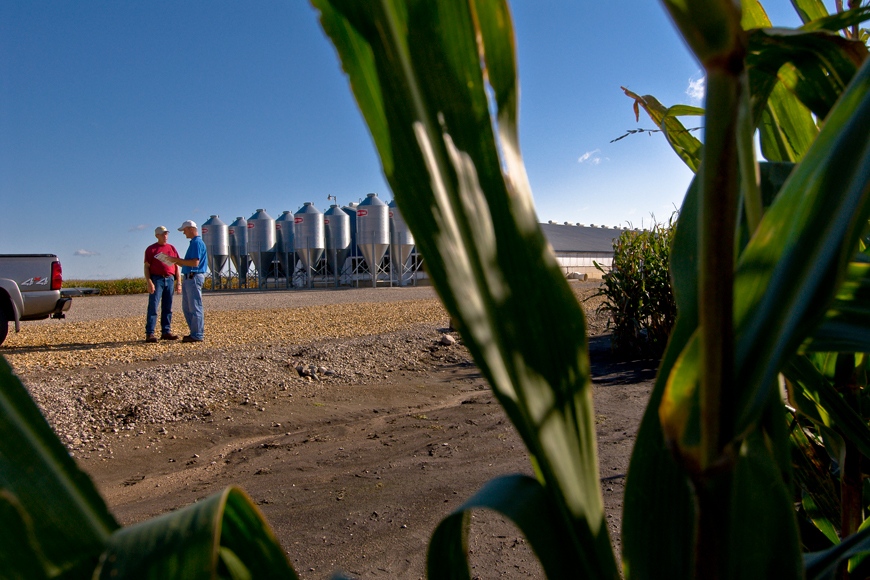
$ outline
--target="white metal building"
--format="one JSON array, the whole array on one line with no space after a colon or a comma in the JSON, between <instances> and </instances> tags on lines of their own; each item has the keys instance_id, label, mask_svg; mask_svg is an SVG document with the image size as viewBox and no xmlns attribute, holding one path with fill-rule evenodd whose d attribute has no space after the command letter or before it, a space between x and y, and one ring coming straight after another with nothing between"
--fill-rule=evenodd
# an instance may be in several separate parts
<instances>
[{"instance_id":1,"label":"white metal building","mask_svg":"<svg viewBox=\"0 0 870 580\"><path fill-rule=\"evenodd\" d=\"M547 223L542 223L540 226L552 249L564 273L569 277L572 273L587 274L588 278L601 278L602 274L594 265L593 261L598 263L607 270L611 267L613 259L613 242L626 228L609 227L601 225L594 225L574 224L567 222L561 224L551 221Z\"/></svg>"}]
</instances>

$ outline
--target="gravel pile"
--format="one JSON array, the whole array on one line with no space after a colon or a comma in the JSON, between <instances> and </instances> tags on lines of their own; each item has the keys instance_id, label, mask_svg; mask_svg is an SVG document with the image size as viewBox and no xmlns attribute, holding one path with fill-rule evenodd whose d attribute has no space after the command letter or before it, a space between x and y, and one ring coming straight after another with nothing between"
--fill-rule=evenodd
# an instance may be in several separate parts
<instances>
[{"instance_id":1,"label":"gravel pile","mask_svg":"<svg viewBox=\"0 0 870 580\"><path fill-rule=\"evenodd\" d=\"M71 316L62 323L27 326L20 334L11 334L0 351L26 385L45 416L73 454L93 452L110 453L109 440L114 436L166 433L162 425L181 420L208 420L229 406L246 405L262 410L279 397L314 397L321 388L407 380L445 364L472 364L458 334L448 330L449 318L437 298L391 301L381 300L388 294L377 288L373 302L355 303L364 293L311 292L310 306L250 309L246 305L273 306L274 296L241 296L224 309L206 301L206 343L183 345L180 341L142 342L145 297L89 298L73 303L79 310L78 321ZM604 332L606 321L595 313L597 302L585 302L590 333ZM397 296L434 296L430 288ZM175 318L176 333L184 328L180 311ZM594 292L578 287L578 298ZM345 303L323 304L340 296Z\"/></svg>"}]
</instances>

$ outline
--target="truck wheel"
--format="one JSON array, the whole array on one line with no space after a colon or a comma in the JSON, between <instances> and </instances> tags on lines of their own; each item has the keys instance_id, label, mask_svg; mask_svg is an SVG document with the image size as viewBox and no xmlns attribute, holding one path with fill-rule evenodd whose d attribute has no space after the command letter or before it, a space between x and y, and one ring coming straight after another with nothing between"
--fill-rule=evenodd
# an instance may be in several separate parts
<instances>
[{"instance_id":1,"label":"truck wheel","mask_svg":"<svg viewBox=\"0 0 870 580\"><path fill-rule=\"evenodd\" d=\"M5 312L0 307L0 345L4 342L8 332L8 325L9 321Z\"/></svg>"}]
</instances>

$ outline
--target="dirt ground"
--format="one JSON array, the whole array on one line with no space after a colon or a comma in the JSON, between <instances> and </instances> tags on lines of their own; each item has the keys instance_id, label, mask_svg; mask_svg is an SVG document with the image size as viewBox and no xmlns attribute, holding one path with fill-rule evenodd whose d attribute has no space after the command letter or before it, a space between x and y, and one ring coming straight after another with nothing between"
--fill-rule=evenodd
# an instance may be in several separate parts
<instances>
[{"instance_id":1,"label":"dirt ground","mask_svg":"<svg viewBox=\"0 0 870 580\"><path fill-rule=\"evenodd\" d=\"M145 437L113 435L111 460L94 453L76 458L93 479L118 521L126 526L181 507L232 485L242 488L265 515L301 579L326 579L338 571L355 578L423 578L428 539L437 524L493 477L514 473L532 473L525 448L463 346L456 344L448 357L433 360L430 370L407 377L395 372L382 381L324 389L301 396L281 396L262 408L241 402L205 418L146 428ZM617 549L624 481L633 441L654 380L654 361L619 362L612 358L606 333L590 336L601 481L610 534ZM519 531L495 513L477 511L473 517L469 544L472 578L542 578L537 561Z\"/></svg>"}]
</instances>

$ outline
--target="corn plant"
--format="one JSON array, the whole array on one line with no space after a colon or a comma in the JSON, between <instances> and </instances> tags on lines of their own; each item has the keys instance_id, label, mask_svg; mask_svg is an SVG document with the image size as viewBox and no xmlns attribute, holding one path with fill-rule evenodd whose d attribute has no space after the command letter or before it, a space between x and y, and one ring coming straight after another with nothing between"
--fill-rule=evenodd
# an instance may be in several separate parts
<instances>
[{"instance_id":1,"label":"corn plant","mask_svg":"<svg viewBox=\"0 0 870 580\"><path fill-rule=\"evenodd\" d=\"M629 357L640 356L658 357L663 353L676 315L676 308L668 272L670 243L675 229L676 213L667 224L654 222L650 230L625 230L613 243L614 256L612 264L608 270L595 261L594 266L603 273L602 287L594 296L604 296L604 301L598 310L608 313L612 349L620 355Z\"/></svg>"},{"instance_id":2,"label":"corn plant","mask_svg":"<svg viewBox=\"0 0 870 580\"><path fill-rule=\"evenodd\" d=\"M786 372L802 397L815 402L866 455L866 425L858 415L835 407L827 379L803 354L810 351L863 352L870 350L869 265L854 258L870 214L870 66L855 42L825 31L857 26L867 15L861 8L813 20L802 30L784 31L756 25L764 11L751 0L742 9L730 0L665 0L664 5L708 74L704 147L681 149L687 159L697 155L698 173L683 202L669 260L678 315L635 446L625 494L622 569L628 578L822 578L842 560L870 550L866 529L843 538L833 548L802 556L800 531L791 495L790 442L776 377ZM492 481L434 530L429 549L429 577L470 578L466 560L467 518L472 508L496 509L514 520L525 533L549 577L619 578L619 567L608 536L599 483L586 330L582 312L537 225L517 134L518 87L513 34L507 4L502 0L379 0L313 0L325 31L333 41L379 153L389 184L425 258L427 270L455 324L528 448L536 476L505 476ZM0 574L13 578L261 578L296 577L271 532L241 492L231 489L198 504L128 528L119 528L89 480L76 467L4 362L0 367ZM752 136L756 129L794 166L766 207L753 153ZM795 100L814 103L802 141L791 141L778 121ZM812 0L794 0L810 16L820 9Z\"/></svg>"},{"instance_id":3,"label":"corn plant","mask_svg":"<svg viewBox=\"0 0 870 580\"><path fill-rule=\"evenodd\" d=\"M820 340L837 326L851 350L867 347L867 303L839 291L850 284L863 289L862 268L853 261L870 209L870 158L865 131L870 121L870 75L864 46L831 32L863 22L867 12L859 8L830 17L813 18L801 31L771 28L759 3L718 0L664 1L678 29L708 73L704 147L686 131L673 130L676 114L699 114L697 109L663 110L650 100L642 104L661 117L675 150L699 173L686 195L672 246L671 263L678 316L635 447L626 490L623 535L623 568L629 578L817 577L865 540L864 532L849 537L827 552L802 558L798 524L790 493L789 440L776 378L804 355L805 343ZM586 347L577 312L540 237L521 160L516 124L517 86L508 8L501 2L384 2L366 6L343 0L315 0L325 30L333 40L374 139L396 199L417 239L438 292L530 451L538 477L496 479L437 529L430 548L430 576L465 577L463 529L468 508L490 507L513 517L529 538L549 576L616 578L616 562L607 545L595 466ZM752 142L755 132L794 167L767 206ZM780 123L798 103L812 102L812 110L793 116L799 130L784 131ZM818 14L819 3L796 0L805 15ZM845 422L859 441L867 426ZM541 311L523 316L529 303Z\"/></svg>"}]
</instances>

